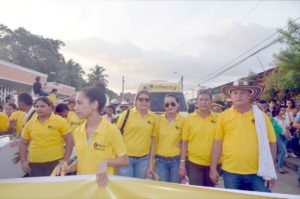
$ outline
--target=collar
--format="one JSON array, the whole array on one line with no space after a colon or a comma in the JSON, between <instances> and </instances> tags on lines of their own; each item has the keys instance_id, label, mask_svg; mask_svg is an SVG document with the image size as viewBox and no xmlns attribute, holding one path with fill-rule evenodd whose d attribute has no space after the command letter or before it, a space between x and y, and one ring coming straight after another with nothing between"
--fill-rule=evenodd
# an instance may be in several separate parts
<instances>
[{"instance_id":1,"label":"collar","mask_svg":"<svg viewBox=\"0 0 300 199\"><path fill-rule=\"evenodd\" d=\"M54 114L52 111L49 117L46 121L49 121L53 119L54 115ZM35 122L38 121L38 116L37 116L31 119Z\"/></svg>"}]
</instances>

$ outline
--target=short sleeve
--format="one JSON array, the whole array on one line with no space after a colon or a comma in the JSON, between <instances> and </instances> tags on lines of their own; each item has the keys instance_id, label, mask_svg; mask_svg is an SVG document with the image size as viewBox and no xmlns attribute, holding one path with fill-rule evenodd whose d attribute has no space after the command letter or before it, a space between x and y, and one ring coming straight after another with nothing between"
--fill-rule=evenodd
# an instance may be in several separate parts
<instances>
[{"instance_id":1,"label":"short sleeve","mask_svg":"<svg viewBox=\"0 0 300 199\"><path fill-rule=\"evenodd\" d=\"M122 136L119 130L120 129L118 129L114 126L113 125L112 132L112 148L116 155L116 156L120 157L121 156L125 156L123 155L127 154L127 152L125 144Z\"/></svg>"},{"instance_id":2,"label":"short sleeve","mask_svg":"<svg viewBox=\"0 0 300 199\"><path fill-rule=\"evenodd\" d=\"M223 140L224 138L224 132L222 115L221 114L218 118L216 125L215 131L214 134L214 140Z\"/></svg>"},{"instance_id":3,"label":"short sleeve","mask_svg":"<svg viewBox=\"0 0 300 199\"><path fill-rule=\"evenodd\" d=\"M67 120L63 118L59 118L60 120L60 133L63 135L65 135L71 132L70 129L70 125L67 121Z\"/></svg>"},{"instance_id":4,"label":"short sleeve","mask_svg":"<svg viewBox=\"0 0 300 199\"><path fill-rule=\"evenodd\" d=\"M118 119L116 126L120 129L122 126L126 115L129 110L129 108L127 111L123 111L119 118Z\"/></svg>"},{"instance_id":5,"label":"short sleeve","mask_svg":"<svg viewBox=\"0 0 300 199\"><path fill-rule=\"evenodd\" d=\"M182 133L182 140L186 140L185 141L189 140L190 131L190 127L189 118L185 119L185 120L183 124Z\"/></svg>"},{"instance_id":6,"label":"short sleeve","mask_svg":"<svg viewBox=\"0 0 300 199\"><path fill-rule=\"evenodd\" d=\"M30 131L31 132L30 130L31 122L28 122L23 129L21 135L22 138L26 140L30 140L31 135Z\"/></svg>"},{"instance_id":7,"label":"short sleeve","mask_svg":"<svg viewBox=\"0 0 300 199\"><path fill-rule=\"evenodd\" d=\"M1 114L0 117L0 132L6 132L8 127L9 122L9 118L4 114Z\"/></svg>"}]
</instances>

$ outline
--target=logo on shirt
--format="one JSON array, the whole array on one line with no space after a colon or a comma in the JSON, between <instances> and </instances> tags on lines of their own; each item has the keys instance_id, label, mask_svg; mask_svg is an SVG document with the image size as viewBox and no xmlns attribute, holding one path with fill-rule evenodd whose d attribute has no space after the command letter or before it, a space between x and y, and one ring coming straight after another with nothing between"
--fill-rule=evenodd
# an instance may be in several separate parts
<instances>
[{"instance_id":1,"label":"logo on shirt","mask_svg":"<svg viewBox=\"0 0 300 199\"><path fill-rule=\"evenodd\" d=\"M252 119L251 121L254 125L255 123L255 119Z\"/></svg>"},{"instance_id":2,"label":"logo on shirt","mask_svg":"<svg viewBox=\"0 0 300 199\"><path fill-rule=\"evenodd\" d=\"M48 124L48 129L53 129L53 126L49 125Z\"/></svg>"},{"instance_id":3,"label":"logo on shirt","mask_svg":"<svg viewBox=\"0 0 300 199\"><path fill-rule=\"evenodd\" d=\"M214 124L216 123L216 120L211 120L210 122Z\"/></svg>"},{"instance_id":4,"label":"logo on shirt","mask_svg":"<svg viewBox=\"0 0 300 199\"><path fill-rule=\"evenodd\" d=\"M176 130L178 130L183 129L181 127L177 126L175 126Z\"/></svg>"},{"instance_id":5,"label":"logo on shirt","mask_svg":"<svg viewBox=\"0 0 300 199\"><path fill-rule=\"evenodd\" d=\"M152 124L151 121L148 120L147 122L150 126Z\"/></svg>"},{"instance_id":6,"label":"logo on shirt","mask_svg":"<svg viewBox=\"0 0 300 199\"><path fill-rule=\"evenodd\" d=\"M99 143L95 142L94 145L94 149L96 150L105 151L105 145L103 145Z\"/></svg>"},{"instance_id":7,"label":"logo on shirt","mask_svg":"<svg viewBox=\"0 0 300 199\"><path fill-rule=\"evenodd\" d=\"M75 122L71 121L70 125L73 126L73 125L78 126L82 123L78 122Z\"/></svg>"}]
</instances>

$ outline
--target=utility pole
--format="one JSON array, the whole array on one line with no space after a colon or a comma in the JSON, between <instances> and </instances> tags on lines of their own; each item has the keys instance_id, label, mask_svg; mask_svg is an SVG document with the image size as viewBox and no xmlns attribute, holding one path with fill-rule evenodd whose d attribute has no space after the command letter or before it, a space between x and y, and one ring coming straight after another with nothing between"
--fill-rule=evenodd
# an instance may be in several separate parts
<instances>
[{"instance_id":1,"label":"utility pole","mask_svg":"<svg viewBox=\"0 0 300 199\"><path fill-rule=\"evenodd\" d=\"M122 78L122 92L121 101L124 101L124 88L125 80L123 75Z\"/></svg>"}]
</instances>

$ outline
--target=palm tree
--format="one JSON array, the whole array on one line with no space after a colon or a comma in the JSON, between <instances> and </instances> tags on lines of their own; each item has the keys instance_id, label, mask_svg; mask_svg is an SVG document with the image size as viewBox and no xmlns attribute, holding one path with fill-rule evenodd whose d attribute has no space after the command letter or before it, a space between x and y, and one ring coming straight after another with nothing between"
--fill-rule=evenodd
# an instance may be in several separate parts
<instances>
[{"instance_id":1,"label":"palm tree","mask_svg":"<svg viewBox=\"0 0 300 199\"><path fill-rule=\"evenodd\" d=\"M108 75L103 73L106 71L104 67L98 65L97 64L94 68L90 69L91 74L88 74L88 84L92 86L94 86L98 84L99 83L103 83L106 87L108 83L108 80L106 79L108 76Z\"/></svg>"}]
</instances>

